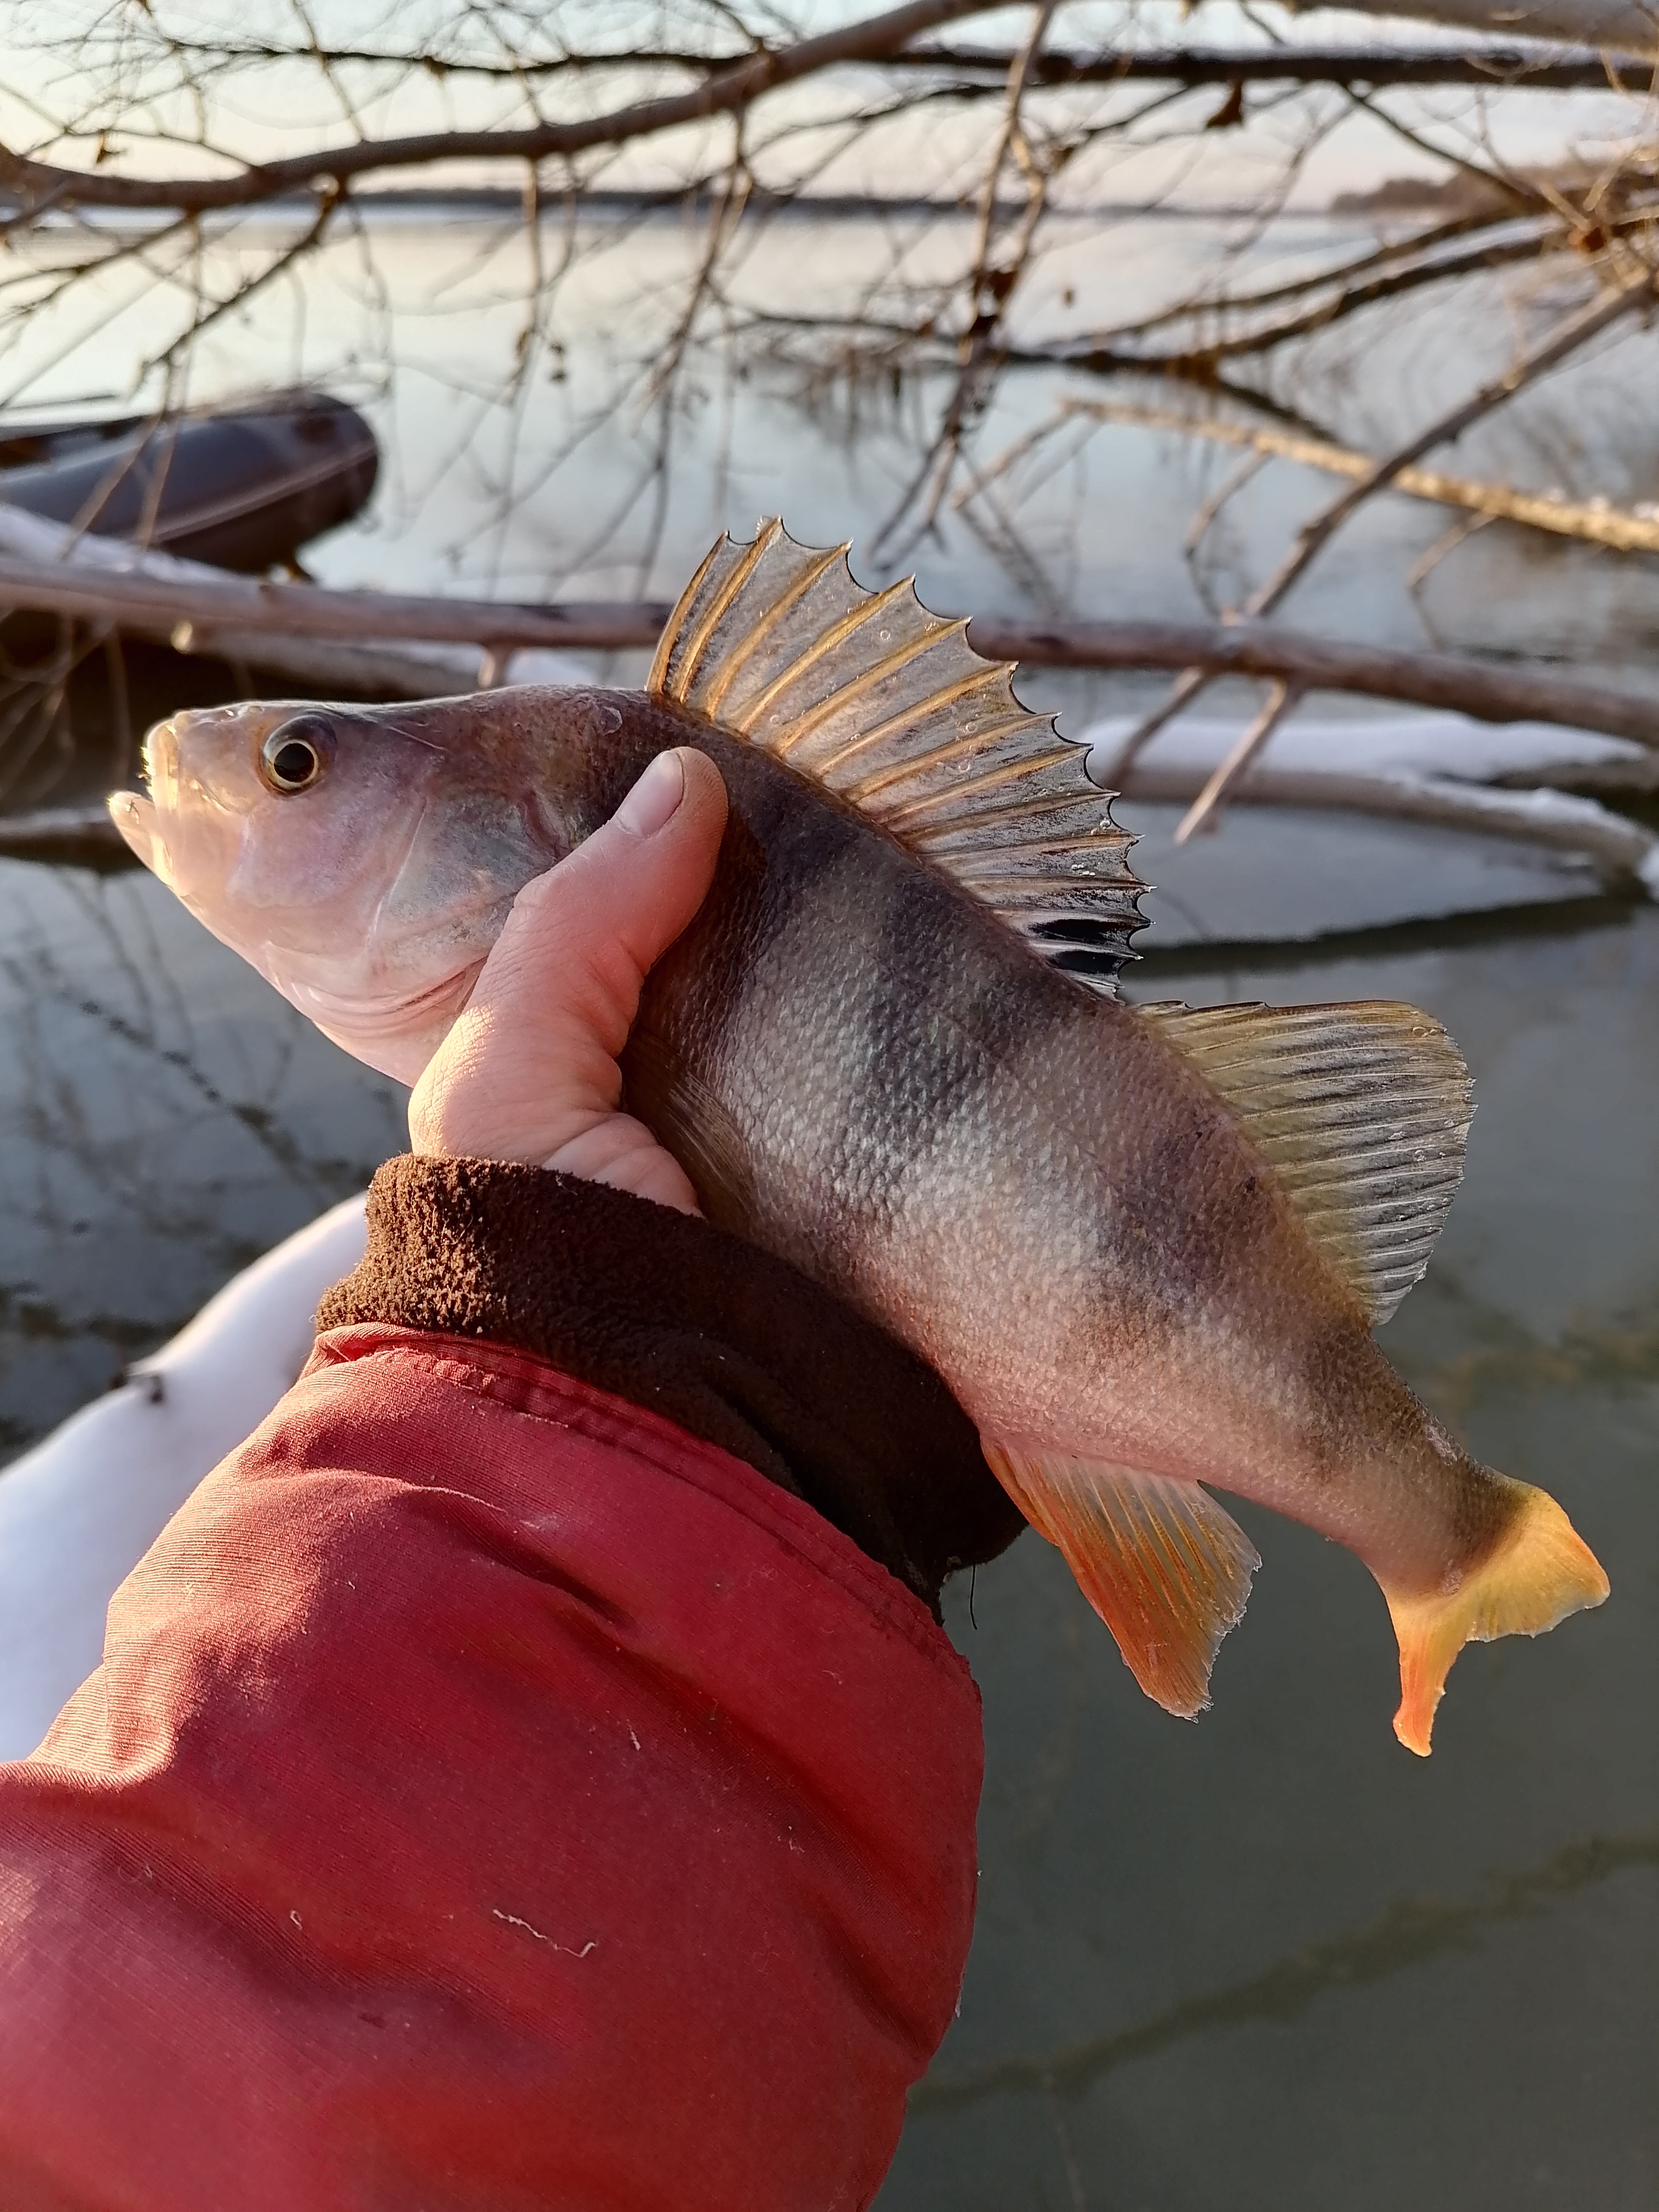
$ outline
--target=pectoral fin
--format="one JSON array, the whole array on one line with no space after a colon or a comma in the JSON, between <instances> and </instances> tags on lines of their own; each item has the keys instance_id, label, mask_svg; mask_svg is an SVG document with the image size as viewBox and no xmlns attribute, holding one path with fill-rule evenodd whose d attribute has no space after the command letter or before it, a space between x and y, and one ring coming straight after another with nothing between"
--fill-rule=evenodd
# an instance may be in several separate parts
<instances>
[{"instance_id":1,"label":"pectoral fin","mask_svg":"<svg viewBox=\"0 0 1659 2212\"><path fill-rule=\"evenodd\" d=\"M1110 1630L1128 1667L1146 1694L1172 1713L1192 1719L1208 1706L1209 1674L1220 1642L1243 1615L1259 1556L1237 1525L1198 1484L981 1437L988 1462L1033 1526L1062 1552L1087 1600Z\"/></svg>"},{"instance_id":2,"label":"pectoral fin","mask_svg":"<svg viewBox=\"0 0 1659 2212\"><path fill-rule=\"evenodd\" d=\"M1382 1584L1400 1647L1401 1702L1393 1726L1401 1743L1423 1757L1429 1755L1433 1720L1450 1666L1466 1642L1492 1640L1509 1634L1543 1634L1574 1611L1600 1605L1609 1593L1607 1577L1556 1501L1541 1490L1516 1483L1521 1499L1513 1523L1489 1559L1466 1574L1454 1589L1407 1595Z\"/></svg>"},{"instance_id":3,"label":"pectoral fin","mask_svg":"<svg viewBox=\"0 0 1659 2212\"><path fill-rule=\"evenodd\" d=\"M749 1209L752 1188L744 1143L730 1115L706 1083L683 1063L642 1020L630 1036L622 1060L625 1107L644 1121L685 1169L708 1218L722 1225L738 1227Z\"/></svg>"}]
</instances>

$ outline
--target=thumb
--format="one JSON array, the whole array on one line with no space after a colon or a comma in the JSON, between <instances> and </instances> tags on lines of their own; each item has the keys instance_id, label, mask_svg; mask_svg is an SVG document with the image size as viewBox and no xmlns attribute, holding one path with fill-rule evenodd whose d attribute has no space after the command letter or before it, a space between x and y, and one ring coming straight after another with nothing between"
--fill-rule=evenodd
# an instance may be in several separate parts
<instances>
[{"instance_id":1,"label":"thumb","mask_svg":"<svg viewBox=\"0 0 1659 2212\"><path fill-rule=\"evenodd\" d=\"M417 1083L410 1103L410 1139L416 1152L550 1164L695 1211L695 1199L681 1170L641 1125L618 1111L623 1081L617 1064L649 969L695 916L712 880L728 807L721 777L708 757L685 747L658 756L610 820L554 869L524 887L461 1014Z\"/></svg>"}]
</instances>

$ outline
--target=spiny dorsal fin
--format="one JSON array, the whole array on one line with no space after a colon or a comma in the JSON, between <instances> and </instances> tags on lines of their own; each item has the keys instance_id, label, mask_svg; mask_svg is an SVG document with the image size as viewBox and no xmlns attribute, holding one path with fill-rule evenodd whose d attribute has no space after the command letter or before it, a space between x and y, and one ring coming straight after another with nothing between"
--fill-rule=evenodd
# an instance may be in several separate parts
<instances>
[{"instance_id":1,"label":"spiny dorsal fin","mask_svg":"<svg viewBox=\"0 0 1659 2212\"><path fill-rule=\"evenodd\" d=\"M1086 1599L1110 1630L1127 1663L1146 1695L1178 1717L1194 1718L1209 1705L1208 1680L1219 1643L1243 1616L1259 1556L1233 1519L1199 1485L981 1436L987 1462L1030 1523L1063 1553Z\"/></svg>"},{"instance_id":2,"label":"spiny dorsal fin","mask_svg":"<svg viewBox=\"0 0 1659 2212\"><path fill-rule=\"evenodd\" d=\"M1228 1103L1317 1242L1359 1297L1375 1323L1386 1320L1424 1272L1462 1176L1464 1146L1474 1112L1468 1071L1443 1025L1417 1008L1398 1002L1379 1001L1278 1008L1251 1005L1194 1010L1176 1004L1137 1008Z\"/></svg>"},{"instance_id":3,"label":"spiny dorsal fin","mask_svg":"<svg viewBox=\"0 0 1659 2212\"><path fill-rule=\"evenodd\" d=\"M922 608L910 580L872 593L854 581L844 545L827 550L802 547L773 519L747 546L722 537L692 580L662 635L648 688L769 751L849 802L950 875L1051 960L1073 949L1064 925L1085 923L1078 941L1105 969L1129 956L1142 888L1124 860L1133 837L1112 822L1109 794L1093 789L1084 775L1085 751L1018 702L1012 688L1013 664L986 661L966 643L966 622L944 620Z\"/></svg>"}]
</instances>

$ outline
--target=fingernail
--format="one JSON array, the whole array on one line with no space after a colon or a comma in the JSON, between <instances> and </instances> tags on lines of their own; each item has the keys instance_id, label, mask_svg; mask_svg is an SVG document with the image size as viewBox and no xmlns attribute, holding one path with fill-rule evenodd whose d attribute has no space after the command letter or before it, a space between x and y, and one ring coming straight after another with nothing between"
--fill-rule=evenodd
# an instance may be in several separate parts
<instances>
[{"instance_id":1,"label":"fingernail","mask_svg":"<svg viewBox=\"0 0 1659 2212\"><path fill-rule=\"evenodd\" d=\"M654 835L669 821L680 805L685 788L684 767L677 751L666 751L655 757L623 801L615 818L622 826L642 838Z\"/></svg>"}]
</instances>

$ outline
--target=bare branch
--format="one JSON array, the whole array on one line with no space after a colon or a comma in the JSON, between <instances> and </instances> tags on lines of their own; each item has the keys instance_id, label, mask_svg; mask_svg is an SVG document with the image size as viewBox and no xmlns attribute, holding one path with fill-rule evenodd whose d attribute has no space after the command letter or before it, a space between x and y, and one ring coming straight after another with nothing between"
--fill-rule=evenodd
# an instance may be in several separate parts
<instances>
[{"instance_id":1,"label":"bare branch","mask_svg":"<svg viewBox=\"0 0 1659 2212\"><path fill-rule=\"evenodd\" d=\"M1339 770L1283 770L1257 767L1232 794L1234 802L1282 807L1342 811L1496 836L1549 849L1583 854L1615 875L1650 879L1659 854L1659 841L1643 827L1590 800L1534 793L1462 783L1450 777L1417 778L1344 774ZM1200 775L1189 770L1136 766L1124 787L1123 796L1148 802L1184 803L1195 798Z\"/></svg>"},{"instance_id":2,"label":"bare branch","mask_svg":"<svg viewBox=\"0 0 1659 2212\"><path fill-rule=\"evenodd\" d=\"M1395 86L1650 92L1659 72L1639 55L1542 45L1472 43L1465 47L1395 48L1384 46L1152 47L1095 52L1048 51L1035 59L1028 82L1036 90L1153 81L1194 86L1292 82L1372 88ZM708 54L690 47L640 47L495 60L423 52L416 64L426 76L516 82L652 67L711 74L749 58L748 53ZM221 42L173 40L171 50L198 64L222 68L301 59L337 67L408 69L414 57L393 48L227 40ZM963 78L957 90L965 97L1000 95L1016 58L1015 51L924 45L857 59L885 72Z\"/></svg>"},{"instance_id":3,"label":"bare branch","mask_svg":"<svg viewBox=\"0 0 1659 2212\"><path fill-rule=\"evenodd\" d=\"M1621 551L1659 553L1659 508L1641 512L1615 507L1604 501L1578 501L1407 465L1396 473L1388 489L1423 501L1457 507L1488 520L1502 520ZM1258 456L1279 458L1356 481L1368 480L1378 466L1373 457L1339 445L1301 437L1273 428L1126 403L1071 399L1062 402L1060 419L1084 416L1249 449Z\"/></svg>"},{"instance_id":4,"label":"bare branch","mask_svg":"<svg viewBox=\"0 0 1659 2212\"><path fill-rule=\"evenodd\" d=\"M1303 692L1282 678L1273 682L1262 707L1194 799L1176 829L1174 842L1181 846L1207 825L1213 826L1213 818L1225 793L1245 775L1276 730L1301 702Z\"/></svg>"},{"instance_id":5,"label":"bare branch","mask_svg":"<svg viewBox=\"0 0 1659 2212\"><path fill-rule=\"evenodd\" d=\"M1646 0L1527 0L1517 9L1502 0L1342 0L1348 12L1428 21L1473 33L1558 40L1586 47L1650 55L1659 52L1659 17Z\"/></svg>"},{"instance_id":6,"label":"bare branch","mask_svg":"<svg viewBox=\"0 0 1659 2212\"><path fill-rule=\"evenodd\" d=\"M59 205L193 212L244 207L331 181L340 189L362 175L465 158L536 161L613 146L745 109L769 92L847 63L878 59L938 25L988 12L988 0L908 0L908 4L773 52L763 49L684 92L632 104L580 122L545 122L529 128L441 131L398 138L366 138L210 178L156 178L65 169L0 148L0 180L34 204L52 195Z\"/></svg>"},{"instance_id":7,"label":"bare branch","mask_svg":"<svg viewBox=\"0 0 1659 2212\"><path fill-rule=\"evenodd\" d=\"M1307 46L1300 45L1224 49L1202 47L1147 48L1089 55L1050 50L1036 58L1029 79L1034 88L1094 85L1147 80L1197 86L1288 82L1374 88L1390 85L1649 91L1659 75L1650 60L1607 50L1474 43L1466 47ZM936 66L1006 77L1009 54L924 46L883 58L883 69L908 70Z\"/></svg>"},{"instance_id":8,"label":"bare branch","mask_svg":"<svg viewBox=\"0 0 1659 2212\"><path fill-rule=\"evenodd\" d=\"M1182 320L1240 316L1273 295L1265 294L1197 301L1170 308L1139 325L1052 347L1008 349L1005 357L1012 366L1066 367L1100 375L1129 370L1173 374L1211 370L1222 361L1260 355L1328 327L1358 311L1427 287L1544 258L1597 234L1605 240L1639 234L1653 226L1656 210L1645 205L1611 222L1563 222L1553 210L1543 223L1517 229L1516 216L1504 210L1482 216L1468 226L1478 234L1462 251L1395 265L1359 282L1345 283L1341 270L1311 276L1276 289L1280 295L1329 289L1329 296L1275 322L1159 350L1125 349L1121 338ZM1413 250L1404 243L1388 255L1395 263Z\"/></svg>"},{"instance_id":9,"label":"bare branch","mask_svg":"<svg viewBox=\"0 0 1659 2212\"><path fill-rule=\"evenodd\" d=\"M1394 483L1402 471L1433 447L1450 441L1636 308L1653 301L1656 280L1653 271L1644 267L1640 276L1563 320L1544 343L1515 360L1507 369L1382 459L1375 462L1347 492L1304 525L1283 563L1247 600L1242 613L1247 620L1269 613L1280 603L1337 530L1369 499ZM1152 737L1206 689L1211 678L1196 665L1184 671L1164 703L1130 732L1114 765L1114 775L1121 777Z\"/></svg>"},{"instance_id":10,"label":"bare branch","mask_svg":"<svg viewBox=\"0 0 1659 2212\"><path fill-rule=\"evenodd\" d=\"M276 640L333 641L322 681L347 683L339 645L466 643L506 655L517 648L650 650L671 611L664 602L575 603L543 606L352 592L226 576L220 571L94 538L72 544L72 532L0 507L0 607L31 607L176 641L183 649L223 652L256 659ZM1659 752L1659 702L1531 670L1512 672L1463 658L1416 653L1323 639L1260 623L1200 626L1158 623L1024 624L980 615L970 623L970 643L985 657L1044 666L1111 671L1199 667L1210 674L1284 680L1296 689L1361 695L1456 712L1486 722L1542 721L1628 739ZM366 663L366 679L411 696L418 664L404 659L386 672L383 662ZM433 691L455 688L453 663L431 666Z\"/></svg>"},{"instance_id":11,"label":"bare branch","mask_svg":"<svg viewBox=\"0 0 1659 2212\"><path fill-rule=\"evenodd\" d=\"M1419 653L1316 636L1261 623L1202 625L1143 622L1028 625L980 616L970 623L969 640L975 650L991 659L1018 660L1030 665L1109 671L1197 668L1207 676L1285 679L1306 691L1328 690L1456 712L1485 722L1537 721L1600 732L1659 750L1659 702L1535 670L1510 671L1460 656Z\"/></svg>"}]
</instances>

